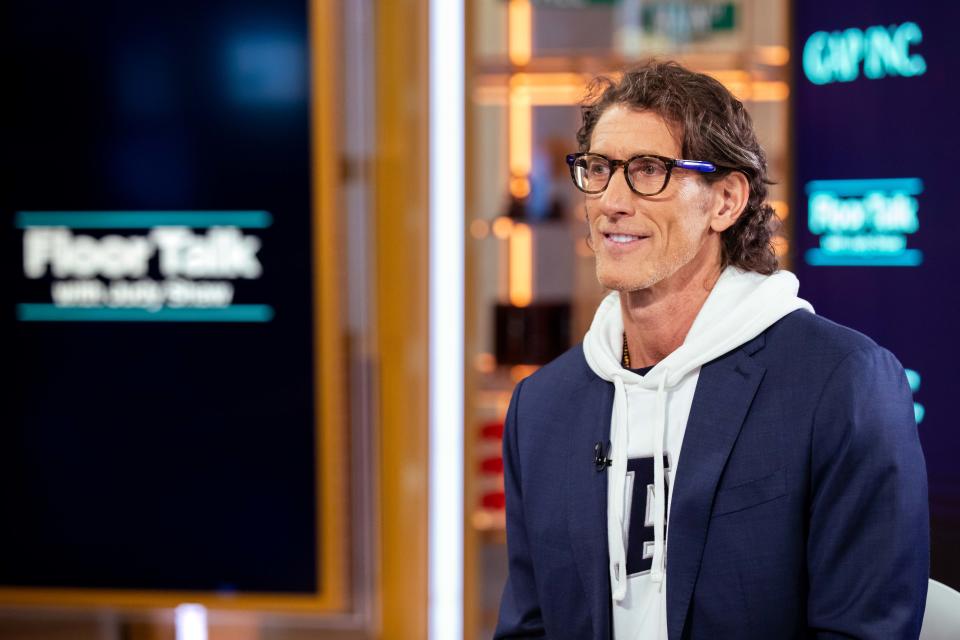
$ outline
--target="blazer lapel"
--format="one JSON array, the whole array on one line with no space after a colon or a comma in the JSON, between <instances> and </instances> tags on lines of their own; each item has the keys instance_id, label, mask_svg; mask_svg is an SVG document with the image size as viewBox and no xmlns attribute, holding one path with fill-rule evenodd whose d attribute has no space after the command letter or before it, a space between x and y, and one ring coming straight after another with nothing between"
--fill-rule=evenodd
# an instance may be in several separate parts
<instances>
[{"instance_id":1,"label":"blazer lapel","mask_svg":"<svg viewBox=\"0 0 960 640\"><path fill-rule=\"evenodd\" d=\"M763 346L763 334L741 348L702 367L688 421L674 487L668 530L669 550L667 562L667 613L669 638L681 638L699 570L714 498L719 480L733 446L736 441L765 370L748 355Z\"/></svg>"},{"instance_id":2,"label":"blazer lapel","mask_svg":"<svg viewBox=\"0 0 960 640\"><path fill-rule=\"evenodd\" d=\"M602 442L605 452L610 435L610 426L613 398L613 385L593 376L576 399L577 409L569 421L567 472L567 499L569 531L573 551L590 608L594 638L606 640L610 637L610 608L611 596L609 580L607 533L607 469L598 471L593 462L593 453L596 442Z\"/></svg>"}]
</instances>

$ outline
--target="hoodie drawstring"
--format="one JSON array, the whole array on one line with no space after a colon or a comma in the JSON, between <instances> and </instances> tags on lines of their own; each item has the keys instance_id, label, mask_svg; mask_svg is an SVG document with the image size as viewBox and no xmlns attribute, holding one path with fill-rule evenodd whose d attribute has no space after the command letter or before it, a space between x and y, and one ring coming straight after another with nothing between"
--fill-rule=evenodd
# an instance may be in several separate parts
<instances>
[{"instance_id":1,"label":"hoodie drawstring","mask_svg":"<svg viewBox=\"0 0 960 640\"><path fill-rule=\"evenodd\" d=\"M616 416L613 422L612 441L613 459L610 471L610 480L612 484L612 501L617 507L608 519L608 533L610 557L610 571L613 599L618 602L625 599L628 581L626 562L626 544L624 526L627 455L629 434L627 428L629 416L628 399L622 375L613 375L613 382L615 390L614 409ZM669 371L663 370L658 385L653 429L654 473L654 502L653 506L654 550L651 567L651 579L662 587L665 574L665 486L664 447L667 399L666 382ZM634 491L643 491L643 487L634 486Z\"/></svg>"},{"instance_id":2,"label":"hoodie drawstring","mask_svg":"<svg viewBox=\"0 0 960 640\"><path fill-rule=\"evenodd\" d=\"M628 417L627 396L624 383L620 375L613 375L613 382L615 390L614 409L617 415L614 420L611 440L613 457L610 473L612 488L613 503L622 507L625 503L625 491L628 442ZM624 537L624 508L617 508L614 512L614 517L608 517L608 533L610 556L610 572L612 588L612 596L615 601L621 601L625 597L627 586L626 545Z\"/></svg>"},{"instance_id":3,"label":"hoodie drawstring","mask_svg":"<svg viewBox=\"0 0 960 640\"><path fill-rule=\"evenodd\" d=\"M651 567L651 580L662 587L665 570L665 485L664 454L664 443L666 423L666 408L667 402L665 386L669 371L665 369L661 374L659 381L656 398L656 413L654 421L653 437L654 467L654 511L653 515L654 533L654 551Z\"/></svg>"}]
</instances>

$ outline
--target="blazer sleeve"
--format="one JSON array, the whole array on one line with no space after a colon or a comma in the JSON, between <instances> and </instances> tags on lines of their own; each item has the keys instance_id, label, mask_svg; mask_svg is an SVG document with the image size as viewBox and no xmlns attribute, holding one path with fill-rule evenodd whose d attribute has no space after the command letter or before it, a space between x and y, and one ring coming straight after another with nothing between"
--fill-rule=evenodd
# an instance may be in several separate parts
<instances>
[{"instance_id":1,"label":"blazer sleeve","mask_svg":"<svg viewBox=\"0 0 960 640\"><path fill-rule=\"evenodd\" d=\"M514 390L506 418L503 437L504 480L506 503L506 528L508 559L508 577L501 599L498 622L494 636L495 640L513 638L546 638L538 597L528 537L525 522L517 431L517 415L523 381Z\"/></svg>"},{"instance_id":2,"label":"blazer sleeve","mask_svg":"<svg viewBox=\"0 0 960 640\"><path fill-rule=\"evenodd\" d=\"M913 410L912 396L901 364L887 350L873 346L850 353L839 363L825 385L815 415L812 440L808 564L809 588L807 613L810 632L817 638L905 639L918 637L924 612L929 571L929 524L926 471Z\"/></svg>"}]
</instances>

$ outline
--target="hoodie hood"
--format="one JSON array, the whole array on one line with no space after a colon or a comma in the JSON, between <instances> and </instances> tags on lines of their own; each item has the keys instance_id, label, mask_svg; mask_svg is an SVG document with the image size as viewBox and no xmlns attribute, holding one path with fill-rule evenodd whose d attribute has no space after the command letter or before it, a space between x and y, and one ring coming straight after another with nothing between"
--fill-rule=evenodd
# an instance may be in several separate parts
<instances>
[{"instance_id":1,"label":"hoodie hood","mask_svg":"<svg viewBox=\"0 0 960 640\"><path fill-rule=\"evenodd\" d=\"M653 425L654 499L653 511L654 549L650 574L652 581L662 584L665 573L665 485L663 460L666 420L667 395L691 372L753 339L783 317L800 308L813 313L812 305L796 296L799 286L797 278L786 270L767 276L730 266L724 270L695 319L683 344L642 377L621 366L624 327L619 294L613 291L602 301L584 340L584 352L587 363L597 376L614 384L615 390L611 426L612 464L609 470L614 510L608 514L608 539L613 600L620 602L625 597L627 585L624 527L624 496L626 480L629 427L627 387L633 385L656 391L656 406Z\"/></svg>"}]
</instances>

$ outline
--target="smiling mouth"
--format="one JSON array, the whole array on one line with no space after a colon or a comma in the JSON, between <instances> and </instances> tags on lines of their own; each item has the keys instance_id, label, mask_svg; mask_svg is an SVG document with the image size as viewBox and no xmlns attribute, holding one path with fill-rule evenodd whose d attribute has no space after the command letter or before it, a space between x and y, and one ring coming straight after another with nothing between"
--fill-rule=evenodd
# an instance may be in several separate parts
<instances>
[{"instance_id":1,"label":"smiling mouth","mask_svg":"<svg viewBox=\"0 0 960 640\"><path fill-rule=\"evenodd\" d=\"M604 233L604 238L613 243L621 245L624 245L647 238L648 236L637 235L617 233Z\"/></svg>"}]
</instances>

